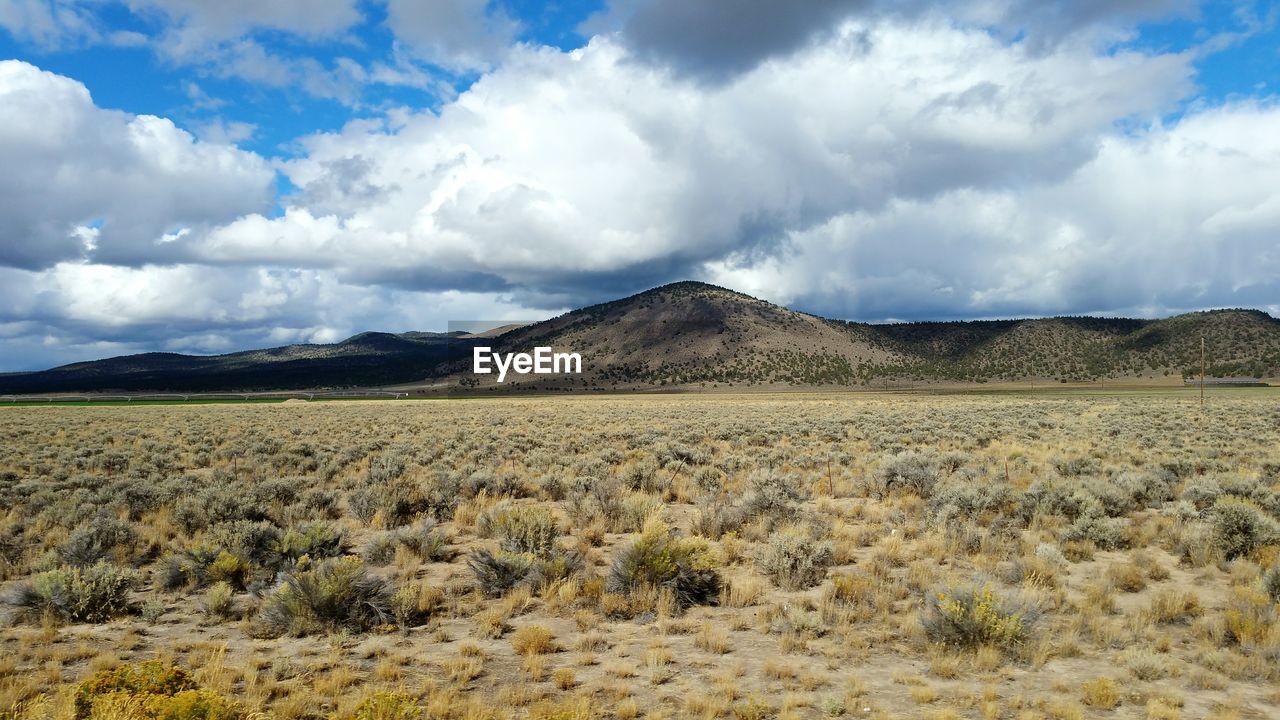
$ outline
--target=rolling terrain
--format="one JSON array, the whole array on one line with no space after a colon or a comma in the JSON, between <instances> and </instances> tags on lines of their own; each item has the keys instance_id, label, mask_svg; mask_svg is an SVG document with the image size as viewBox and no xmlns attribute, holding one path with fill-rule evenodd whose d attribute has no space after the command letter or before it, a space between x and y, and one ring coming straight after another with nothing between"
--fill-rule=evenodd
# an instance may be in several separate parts
<instances>
[{"instance_id":1,"label":"rolling terrain","mask_svg":"<svg viewBox=\"0 0 1280 720\"><path fill-rule=\"evenodd\" d=\"M465 374L471 346L485 343L504 353L543 345L584 355L584 375L568 378L526 377L509 379L508 387L621 389L643 387L715 386L858 386L886 382L955 383L1011 382L1027 379L1055 382L1171 378L1198 373L1200 340L1206 339L1210 376L1273 378L1280 374L1280 321L1257 310L1211 310L1156 320L1080 317L985 321L876 324L831 320L774 305L731 290L696 282L679 282L611 302L582 308L545 321L479 335L415 332L398 335L368 332L333 345L299 345L206 357L153 353L74 364L41 372L0 374L0 394L102 391L208 391L364 387L441 383Z\"/></svg>"}]
</instances>

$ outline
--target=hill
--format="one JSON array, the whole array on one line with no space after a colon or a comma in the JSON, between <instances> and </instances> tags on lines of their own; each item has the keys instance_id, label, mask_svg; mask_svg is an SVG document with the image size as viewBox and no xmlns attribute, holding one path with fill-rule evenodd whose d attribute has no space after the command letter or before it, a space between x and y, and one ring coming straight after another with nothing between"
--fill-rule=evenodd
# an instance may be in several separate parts
<instances>
[{"instance_id":1,"label":"hill","mask_svg":"<svg viewBox=\"0 0 1280 720\"><path fill-rule=\"evenodd\" d=\"M129 392L152 391L198 392L280 390L381 386L415 381L432 374L439 365L447 360L451 348L461 351L467 342L443 333L412 332L399 335L367 331L335 344L301 344L212 356L195 356L172 353L149 353L71 364L42 372L0 374L0 394L120 391Z\"/></svg>"},{"instance_id":2,"label":"hill","mask_svg":"<svg viewBox=\"0 0 1280 720\"><path fill-rule=\"evenodd\" d=\"M584 355L584 374L570 377L525 376L509 379L506 389L626 388L688 386L855 386L889 382L1083 381L1183 376L1198 373L1200 338L1206 338L1212 376L1275 377L1280 374L1280 321L1256 310L1217 310L1191 313L1158 320L1076 317L1013 320L873 324L831 320L781 307L722 287L681 281L610 302L582 308L542 322L478 334L414 332L399 334L366 332L332 345L295 345L208 357L151 353L69 365L42 372L0 375L0 394L102 391L207 391L399 386L464 376L472 346L488 345L500 352L526 351L540 345Z\"/></svg>"},{"instance_id":3,"label":"hill","mask_svg":"<svg viewBox=\"0 0 1280 720\"><path fill-rule=\"evenodd\" d=\"M1158 320L1076 317L990 321L920 322L881 324L835 321L781 307L731 290L697 282L681 282L655 288L627 298L584 308L501 335L496 345L503 352L527 350L538 345L582 351L589 359L584 377L563 381L531 380L540 386L573 385L599 387L714 385L870 385L880 380L904 382L1078 381L1190 376L1198 373L1200 339L1203 335L1210 350L1210 376L1276 377L1280 372L1280 321L1256 310L1212 310Z\"/></svg>"}]
</instances>

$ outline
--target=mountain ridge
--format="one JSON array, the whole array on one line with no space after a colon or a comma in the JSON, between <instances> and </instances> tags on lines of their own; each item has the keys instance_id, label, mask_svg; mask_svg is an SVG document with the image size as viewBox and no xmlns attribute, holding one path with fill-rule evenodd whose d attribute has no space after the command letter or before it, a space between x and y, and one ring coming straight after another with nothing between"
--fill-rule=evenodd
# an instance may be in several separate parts
<instances>
[{"instance_id":1,"label":"mountain ridge","mask_svg":"<svg viewBox=\"0 0 1280 720\"><path fill-rule=\"evenodd\" d=\"M532 377L516 384L525 387L615 389L682 386L861 386L884 380L973 383L1030 380L1060 381L1168 377L1198 372L1199 337L1204 337L1212 352L1210 374L1271 378L1280 375L1280 321L1261 311L1249 309L1204 310L1158 319L1064 316L1007 320L927 321L882 324L830 319L780 306L731 289L694 281L679 281L622 298L580 308L540 322L512 327L500 333L362 332L333 344L298 344L206 356L156 352L74 363L43 371L0 374L0 394L103 391L227 391L365 387L444 383L464 372L471 347L490 344L496 351L512 352L543 345L582 351L588 359L583 376L564 378Z\"/></svg>"}]
</instances>

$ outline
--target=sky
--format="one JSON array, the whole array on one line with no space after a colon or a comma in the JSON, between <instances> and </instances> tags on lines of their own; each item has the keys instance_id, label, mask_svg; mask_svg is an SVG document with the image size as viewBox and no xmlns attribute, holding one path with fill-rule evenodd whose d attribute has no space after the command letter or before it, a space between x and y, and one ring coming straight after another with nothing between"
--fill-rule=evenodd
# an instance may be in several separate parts
<instances>
[{"instance_id":1,"label":"sky","mask_svg":"<svg viewBox=\"0 0 1280 720\"><path fill-rule=\"evenodd\" d=\"M145 351L212 353L299 342L333 342L362 331L444 330L450 321L537 319L681 279L703 280L825 317L871 321L1101 314L1152 317L1215 307L1253 307L1280 314L1280 2L1168 0L983 0L941 3L879 0L609 0L542 2L518 0L0 0L0 373Z\"/></svg>"}]
</instances>

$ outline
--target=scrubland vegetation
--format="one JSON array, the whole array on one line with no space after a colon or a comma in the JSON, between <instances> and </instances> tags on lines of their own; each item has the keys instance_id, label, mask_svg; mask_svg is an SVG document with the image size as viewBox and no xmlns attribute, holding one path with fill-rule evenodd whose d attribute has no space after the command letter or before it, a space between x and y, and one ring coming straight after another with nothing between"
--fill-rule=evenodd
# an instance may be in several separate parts
<instances>
[{"instance_id":1,"label":"scrubland vegetation","mask_svg":"<svg viewBox=\"0 0 1280 720\"><path fill-rule=\"evenodd\" d=\"M361 719L610 718L1264 718L1280 716L1280 399L1266 389L1216 395L1203 415L1190 394L1092 396L703 396L215 406L0 409L0 566L6 623L0 630L0 716L31 718L357 718Z\"/></svg>"}]
</instances>

